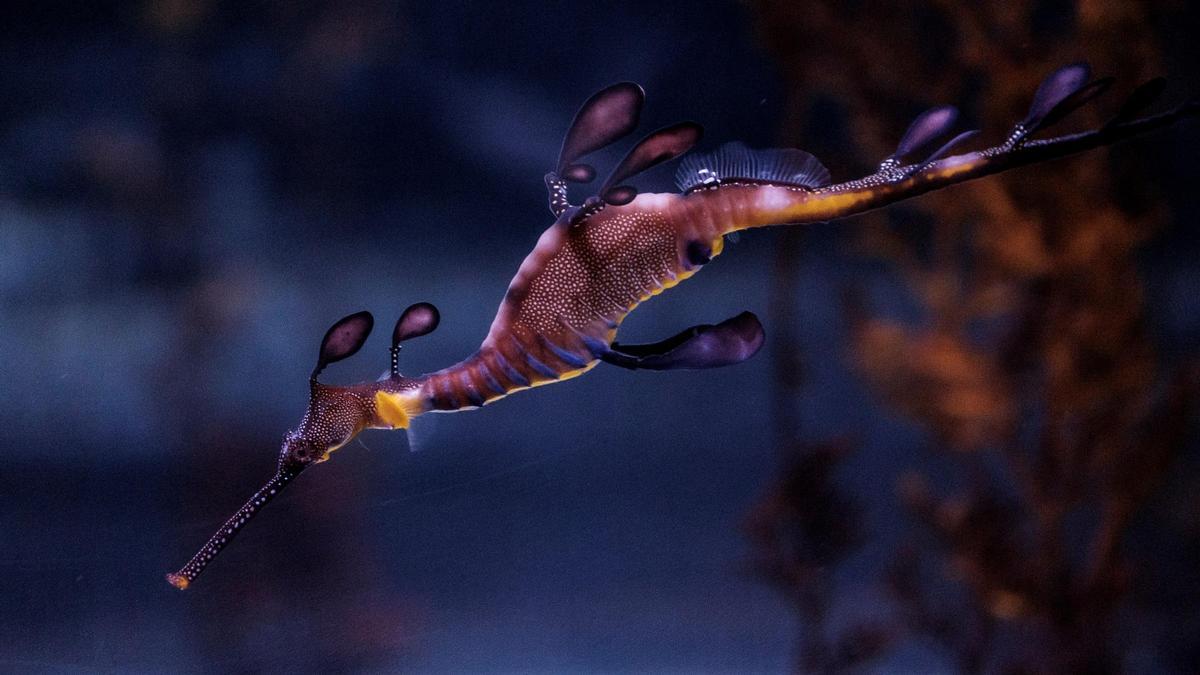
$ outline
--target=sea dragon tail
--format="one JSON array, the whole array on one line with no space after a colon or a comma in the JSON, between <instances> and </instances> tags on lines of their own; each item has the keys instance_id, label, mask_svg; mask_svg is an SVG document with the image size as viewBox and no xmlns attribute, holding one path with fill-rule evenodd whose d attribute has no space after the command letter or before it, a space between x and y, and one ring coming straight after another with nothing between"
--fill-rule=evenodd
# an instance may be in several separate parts
<instances>
[{"instance_id":1,"label":"sea dragon tail","mask_svg":"<svg viewBox=\"0 0 1200 675\"><path fill-rule=\"evenodd\" d=\"M689 157L681 166L676 178L682 189L730 214L729 231L781 224L813 223L859 214L949 186L1031 164L1040 163L1123 141L1170 125L1200 113L1200 102L1190 101L1160 114L1135 119L1135 115L1163 90L1163 79L1152 80L1135 89L1111 121L1097 129L1043 140L1032 140L1033 133L1058 121L1101 93L1112 83L1109 78L1087 82L1090 72L1085 64L1071 64L1049 75L1038 90L1028 117L1014 127L1002 144L982 150L946 157L949 150L977 135L974 131L962 133L930 153L927 149L951 128L958 115L948 105L932 109L916 119L902 139L896 153L884 160L874 174L848 182L829 185L827 172L810 156L799 151L753 150L731 143L706 156ZM800 153L787 164L771 153Z\"/></svg>"}]
</instances>

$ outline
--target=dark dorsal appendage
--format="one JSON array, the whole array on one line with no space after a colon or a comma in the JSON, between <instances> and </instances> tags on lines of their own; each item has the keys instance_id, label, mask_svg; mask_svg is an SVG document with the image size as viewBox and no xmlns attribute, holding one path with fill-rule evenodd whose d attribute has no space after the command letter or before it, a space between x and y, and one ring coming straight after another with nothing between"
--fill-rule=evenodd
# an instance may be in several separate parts
<instances>
[{"instance_id":1,"label":"dark dorsal appendage","mask_svg":"<svg viewBox=\"0 0 1200 675\"><path fill-rule=\"evenodd\" d=\"M575 182L588 182L594 178L594 169L587 165L576 165L576 161L584 156L609 145L630 134L637 127L644 98L644 90L633 82L622 82L610 86L593 95L580 107L564 139L556 171L561 178Z\"/></svg>"},{"instance_id":2,"label":"dark dorsal appendage","mask_svg":"<svg viewBox=\"0 0 1200 675\"><path fill-rule=\"evenodd\" d=\"M550 210L557 218L567 212L567 220L573 222L597 207L598 199L582 208L572 206L568 198L568 183L588 183L595 179L596 171L590 164L576 162L582 157L624 138L636 128L644 100L644 92L640 86L631 82L622 82L607 87L589 98L577 112L564 138L556 168L545 176L545 183L549 194Z\"/></svg>"},{"instance_id":3,"label":"dark dorsal appendage","mask_svg":"<svg viewBox=\"0 0 1200 675\"><path fill-rule=\"evenodd\" d=\"M910 125L902 137L895 152L884 161L899 164L915 157L925 151L939 139L945 136L957 122L958 110L953 106L945 105L929 109L917 117Z\"/></svg>"},{"instance_id":4,"label":"dark dorsal appendage","mask_svg":"<svg viewBox=\"0 0 1200 675\"><path fill-rule=\"evenodd\" d=\"M650 134L633 147L614 169L600 190L600 196L608 204L618 206L631 202L637 195L636 188L620 184L625 180L661 163L668 161L685 153L699 141L703 133L702 126L693 122L682 122L658 130Z\"/></svg>"},{"instance_id":5,"label":"dark dorsal appendage","mask_svg":"<svg viewBox=\"0 0 1200 675\"><path fill-rule=\"evenodd\" d=\"M401 343L405 341L426 335L434 331L440 323L440 314L436 307L430 303L423 302L412 305L405 310L397 321L393 331L390 353L391 357L390 375L394 378L399 377L398 358Z\"/></svg>"},{"instance_id":6,"label":"dark dorsal appendage","mask_svg":"<svg viewBox=\"0 0 1200 675\"><path fill-rule=\"evenodd\" d=\"M754 314L747 311L718 324L693 326L672 337L657 343L638 345L622 345L615 342L601 358L608 363L633 370L692 370L716 368L743 362L758 352L766 339L761 324Z\"/></svg>"},{"instance_id":7,"label":"dark dorsal appendage","mask_svg":"<svg viewBox=\"0 0 1200 675\"><path fill-rule=\"evenodd\" d=\"M702 127L694 122L682 122L655 131L636 144L613 170L597 195L588 198L580 208L573 207L567 199L566 182L585 183L595 179L595 170L591 165L577 162L581 157L613 143L629 134L636 127L644 100L644 93L640 86L626 82L609 86L588 99L579 110L565 137L556 170L545 177L550 196L551 210L557 217L568 211L567 222L577 223L606 205L621 206L631 203L638 193L635 187L621 183L627 179L654 166L687 152L702 136Z\"/></svg>"},{"instance_id":8,"label":"dark dorsal appendage","mask_svg":"<svg viewBox=\"0 0 1200 675\"><path fill-rule=\"evenodd\" d=\"M901 179L912 173L921 171L933 162L939 159L964 142L978 135L979 130L971 130L960 133L933 151L929 150L937 140L945 136L956 124L959 114L956 107L945 105L932 108L919 115L910 125L902 137L895 152L881 163L878 172L892 180ZM895 170L907 162L912 162L908 169L901 171Z\"/></svg>"},{"instance_id":9,"label":"dark dorsal appendage","mask_svg":"<svg viewBox=\"0 0 1200 675\"><path fill-rule=\"evenodd\" d=\"M1044 129L1054 125L1087 103L1105 93L1116 80L1112 77L1105 77L1088 83L1070 94L1053 107L1041 120L1037 125L1037 129Z\"/></svg>"},{"instance_id":10,"label":"dark dorsal appendage","mask_svg":"<svg viewBox=\"0 0 1200 675\"><path fill-rule=\"evenodd\" d=\"M1060 121L1073 112L1106 91L1113 82L1113 77L1089 82L1091 75L1090 65L1083 63L1076 63L1062 67L1048 75L1038 87L1026 118L1016 125L1005 143L1012 147L1020 146L1027 137Z\"/></svg>"},{"instance_id":11,"label":"dark dorsal appendage","mask_svg":"<svg viewBox=\"0 0 1200 675\"><path fill-rule=\"evenodd\" d=\"M437 328L440 322L440 314L436 307L429 303L423 302L412 305L405 309L395 325L392 338L392 345L397 346L402 342L429 334Z\"/></svg>"},{"instance_id":12,"label":"dark dorsal appendage","mask_svg":"<svg viewBox=\"0 0 1200 675\"><path fill-rule=\"evenodd\" d=\"M373 316L368 312L362 311L343 318L330 327L323 338L317 363L312 373L311 377L315 379L324 369L328 365L352 356L363 346L373 327L374 321Z\"/></svg>"},{"instance_id":13,"label":"dark dorsal appendage","mask_svg":"<svg viewBox=\"0 0 1200 675\"><path fill-rule=\"evenodd\" d=\"M927 166L931 163L949 154L949 152L965 142L979 135L981 131L977 129L962 132L954 137L939 148L927 156L921 163L921 169Z\"/></svg>"},{"instance_id":14,"label":"dark dorsal appendage","mask_svg":"<svg viewBox=\"0 0 1200 675\"><path fill-rule=\"evenodd\" d=\"M1079 90L1090 80L1091 70L1089 64L1080 62L1066 65L1052 72L1043 79L1035 93L1027 117L1018 124L1031 129L1056 106L1070 95Z\"/></svg>"}]
</instances>

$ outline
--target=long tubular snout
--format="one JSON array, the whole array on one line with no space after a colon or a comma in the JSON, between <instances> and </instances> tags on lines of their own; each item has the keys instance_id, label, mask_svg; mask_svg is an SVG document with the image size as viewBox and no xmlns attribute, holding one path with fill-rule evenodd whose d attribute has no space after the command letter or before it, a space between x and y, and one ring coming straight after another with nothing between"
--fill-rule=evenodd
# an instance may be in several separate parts
<instances>
[{"instance_id":1,"label":"long tubular snout","mask_svg":"<svg viewBox=\"0 0 1200 675\"><path fill-rule=\"evenodd\" d=\"M166 580L180 590L186 589L217 555L234 537L249 520L299 474L303 467L297 468L281 469L217 530L203 547L177 572L166 575Z\"/></svg>"}]
</instances>

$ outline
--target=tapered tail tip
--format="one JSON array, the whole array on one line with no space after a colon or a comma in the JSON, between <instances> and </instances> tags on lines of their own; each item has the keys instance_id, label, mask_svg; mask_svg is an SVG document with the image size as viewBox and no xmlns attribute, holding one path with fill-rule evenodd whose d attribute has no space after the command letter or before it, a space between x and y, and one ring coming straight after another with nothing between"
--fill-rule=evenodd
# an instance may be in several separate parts
<instances>
[{"instance_id":1,"label":"tapered tail tip","mask_svg":"<svg viewBox=\"0 0 1200 675\"><path fill-rule=\"evenodd\" d=\"M186 590L189 586L190 582L187 578L179 574L174 573L166 574L166 580L172 585L181 590Z\"/></svg>"}]
</instances>

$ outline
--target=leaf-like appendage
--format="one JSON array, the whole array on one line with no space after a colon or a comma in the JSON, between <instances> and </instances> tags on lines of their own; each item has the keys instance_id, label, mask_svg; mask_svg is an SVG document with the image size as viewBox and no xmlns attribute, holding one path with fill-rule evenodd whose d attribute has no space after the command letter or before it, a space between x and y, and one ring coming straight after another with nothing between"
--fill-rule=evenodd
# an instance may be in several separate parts
<instances>
[{"instance_id":1,"label":"leaf-like appendage","mask_svg":"<svg viewBox=\"0 0 1200 675\"><path fill-rule=\"evenodd\" d=\"M689 370L714 368L739 363L748 359L760 350L766 338L761 324L752 312L744 312L716 325L694 326L662 342L645 345L622 345L613 343L610 352L601 357L607 362L630 369L666 370Z\"/></svg>"},{"instance_id":2,"label":"leaf-like appendage","mask_svg":"<svg viewBox=\"0 0 1200 675\"><path fill-rule=\"evenodd\" d=\"M1060 121L1085 104L1105 92L1115 80L1109 77L1089 82L1091 71L1087 63L1077 63L1062 67L1047 76L1039 86L1026 118L1019 123L1006 142L1011 147L1016 147L1038 130L1044 129Z\"/></svg>"},{"instance_id":3,"label":"leaf-like appendage","mask_svg":"<svg viewBox=\"0 0 1200 675\"><path fill-rule=\"evenodd\" d=\"M357 352L363 346L373 327L374 321L373 316L367 310L344 317L332 325L326 333L322 341L317 364L311 376L316 377L327 365L347 358Z\"/></svg>"},{"instance_id":4,"label":"leaf-like appendage","mask_svg":"<svg viewBox=\"0 0 1200 675\"><path fill-rule=\"evenodd\" d=\"M624 185L620 185L606 190L601 196L606 203L613 206L622 206L631 202L636 198L638 191L635 187Z\"/></svg>"},{"instance_id":5,"label":"leaf-like appendage","mask_svg":"<svg viewBox=\"0 0 1200 675\"><path fill-rule=\"evenodd\" d=\"M616 205L609 197L611 192L615 200L628 195L628 189L615 187L625 180L652 167L685 153L699 141L703 133L702 126L693 122L681 122L658 130L645 137L628 152L606 180L599 194L609 203Z\"/></svg>"},{"instance_id":6,"label":"leaf-like appendage","mask_svg":"<svg viewBox=\"0 0 1200 675\"><path fill-rule=\"evenodd\" d=\"M395 325L392 337L392 346L394 347L405 341L431 333L437 328L440 322L440 314L436 307L429 303L422 302L409 306L402 314Z\"/></svg>"},{"instance_id":7,"label":"leaf-like appendage","mask_svg":"<svg viewBox=\"0 0 1200 675\"><path fill-rule=\"evenodd\" d=\"M564 139L556 171L561 175L579 158L623 138L636 128L644 100L644 92L640 86L631 82L622 82L610 86L593 95L580 107Z\"/></svg>"},{"instance_id":8,"label":"leaf-like appendage","mask_svg":"<svg viewBox=\"0 0 1200 675\"><path fill-rule=\"evenodd\" d=\"M946 155L954 148L964 142L978 135L981 130L969 130L959 134L932 153L922 161L922 165L926 165L935 161Z\"/></svg>"},{"instance_id":9,"label":"leaf-like appendage","mask_svg":"<svg viewBox=\"0 0 1200 675\"><path fill-rule=\"evenodd\" d=\"M1042 81L1037 90L1027 116L1020 124L1027 129L1036 128L1043 119L1062 101L1083 87L1090 80L1091 70L1087 63L1080 62L1061 67L1049 75Z\"/></svg>"},{"instance_id":10,"label":"leaf-like appendage","mask_svg":"<svg viewBox=\"0 0 1200 675\"><path fill-rule=\"evenodd\" d=\"M1056 105L1035 125L1034 129L1042 129L1047 128L1057 123L1087 103L1104 93L1113 83L1115 79L1111 77L1106 77L1090 82L1070 94Z\"/></svg>"},{"instance_id":11,"label":"leaf-like appendage","mask_svg":"<svg viewBox=\"0 0 1200 675\"><path fill-rule=\"evenodd\" d=\"M947 105L929 109L917 117L910 125L903 136L891 158L898 160L903 160L919 154L948 132L956 124L958 117L958 112L955 107Z\"/></svg>"}]
</instances>

